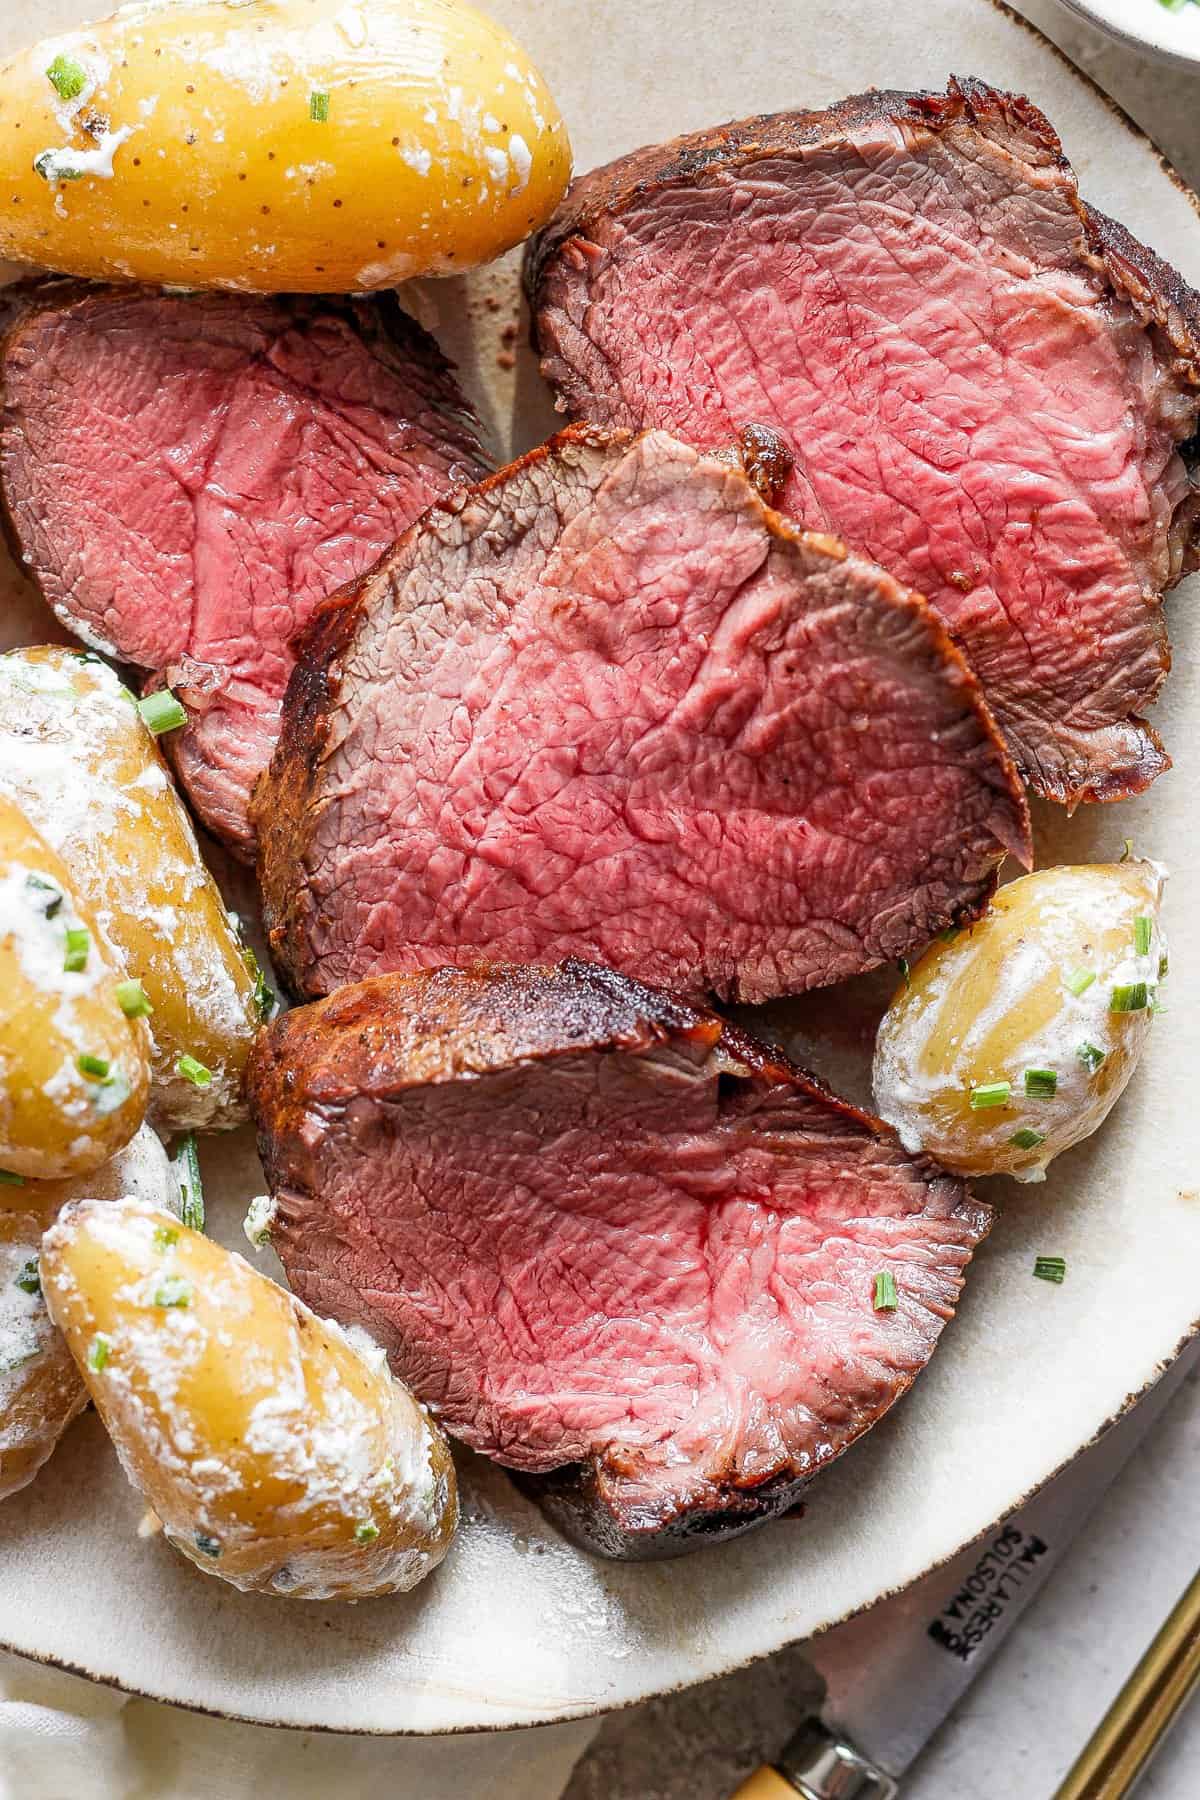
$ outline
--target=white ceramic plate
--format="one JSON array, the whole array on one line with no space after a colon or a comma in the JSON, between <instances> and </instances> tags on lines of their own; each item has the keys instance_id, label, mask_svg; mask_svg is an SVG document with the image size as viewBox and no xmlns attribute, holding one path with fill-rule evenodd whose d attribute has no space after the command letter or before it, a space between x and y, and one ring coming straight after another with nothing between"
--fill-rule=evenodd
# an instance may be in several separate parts
<instances>
[{"instance_id":1,"label":"white ceramic plate","mask_svg":"<svg viewBox=\"0 0 1200 1800\"><path fill-rule=\"evenodd\" d=\"M1163 5L1160 0L1064 0L1066 4L1079 14L1127 45L1145 50L1165 59L1189 62L1200 61L1200 4L1187 0L1177 8Z\"/></svg>"},{"instance_id":2,"label":"white ceramic plate","mask_svg":"<svg viewBox=\"0 0 1200 1800\"><path fill-rule=\"evenodd\" d=\"M498 1471L465 1459L466 1520L453 1556L410 1597L340 1609L237 1594L134 1532L140 1511L93 1416L81 1420L37 1482L0 1513L0 1643L145 1694L252 1720L363 1732L434 1732L524 1724L599 1711L714 1674L827 1626L914 1579L976 1536L1079 1450L1161 1370L1200 1315L1200 1034L1195 997L1200 988L1200 723L1194 581L1171 602L1177 667L1156 719L1178 761L1145 801L1063 817L1039 811L1042 861L1107 857L1126 835L1174 868L1172 1001L1132 1090L1100 1137L1063 1160L1042 1190L991 1184L1004 1215L974 1265L960 1314L912 1396L813 1488L805 1515L670 1565L620 1566L593 1561L562 1543ZM1044 40L989 0L925 0L918 16L888 0L862 0L833 12L817 0L763 0L739 14L721 0L492 0L542 63L571 121L580 168L645 141L761 109L825 103L870 85L941 86L950 72L976 74L1035 96L1058 126L1090 197L1131 223L1200 285L1200 217L1158 156ZM516 317L513 265L466 286L447 284L422 293L501 446L542 435L550 414L525 350L513 371L501 366L503 329ZM815 1038L824 1070L845 1086L862 1082L870 996L862 989L784 1016L799 1041ZM202 1157L218 1229L234 1244L244 1202L261 1180L250 1142L209 1140ZM80 0L8 0L0 37L12 43L84 15ZM4 574L8 639L45 635L45 620L11 569ZM1035 1251L1064 1253L1071 1273L1061 1289L1031 1279Z\"/></svg>"}]
</instances>

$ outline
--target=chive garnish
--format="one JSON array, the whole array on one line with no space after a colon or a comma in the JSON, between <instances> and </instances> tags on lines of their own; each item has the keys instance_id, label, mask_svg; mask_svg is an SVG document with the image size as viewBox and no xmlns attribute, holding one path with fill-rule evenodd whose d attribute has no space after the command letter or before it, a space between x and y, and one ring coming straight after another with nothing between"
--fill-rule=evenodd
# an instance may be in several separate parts
<instances>
[{"instance_id":1,"label":"chive garnish","mask_svg":"<svg viewBox=\"0 0 1200 1800\"><path fill-rule=\"evenodd\" d=\"M242 958L248 972L255 982L253 1000L261 1020L265 1021L269 1018L276 999L275 993L267 983L264 974L252 947L242 940L241 947Z\"/></svg>"},{"instance_id":2,"label":"chive garnish","mask_svg":"<svg viewBox=\"0 0 1200 1800\"><path fill-rule=\"evenodd\" d=\"M212 1075L209 1069L190 1054L185 1053L177 1060L175 1072L198 1088L206 1088L211 1085Z\"/></svg>"},{"instance_id":3,"label":"chive garnish","mask_svg":"<svg viewBox=\"0 0 1200 1800\"><path fill-rule=\"evenodd\" d=\"M1169 956L1167 952L1163 951L1159 958L1158 971L1158 979L1160 982L1166 979L1169 973Z\"/></svg>"},{"instance_id":4,"label":"chive garnish","mask_svg":"<svg viewBox=\"0 0 1200 1800\"><path fill-rule=\"evenodd\" d=\"M939 933L939 941L946 943L951 943L961 934L961 927L957 926L951 926Z\"/></svg>"},{"instance_id":5,"label":"chive garnish","mask_svg":"<svg viewBox=\"0 0 1200 1800\"><path fill-rule=\"evenodd\" d=\"M970 1105L973 1110L981 1110L1005 1105L1011 1097L1011 1084L1007 1081L998 1081L973 1087L970 1092Z\"/></svg>"},{"instance_id":6,"label":"chive garnish","mask_svg":"<svg viewBox=\"0 0 1200 1800\"><path fill-rule=\"evenodd\" d=\"M911 977L910 964L907 958L902 957L898 959L897 965L899 973L904 982L906 987L911 987Z\"/></svg>"},{"instance_id":7,"label":"chive garnish","mask_svg":"<svg viewBox=\"0 0 1200 1800\"><path fill-rule=\"evenodd\" d=\"M1014 1146L1024 1150L1031 1150L1040 1146L1045 1140L1045 1134L1028 1127L1022 1127L1012 1135L1009 1141Z\"/></svg>"},{"instance_id":8,"label":"chive garnish","mask_svg":"<svg viewBox=\"0 0 1200 1800\"><path fill-rule=\"evenodd\" d=\"M87 1354L87 1367L94 1372L101 1372L105 1367L110 1359L111 1341L104 1333L97 1333L93 1339Z\"/></svg>"},{"instance_id":9,"label":"chive garnish","mask_svg":"<svg viewBox=\"0 0 1200 1800\"><path fill-rule=\"evenodd\" d=\"M42 911L47 918L54 918L63 903L64 895L57 883L47 877L34 873L26 875L26 886L35 892Z\"/></svg>"},{"instance_id":10,"label":"chive garnish","mask_svg":"<svg viewBox=\"0 0 1200 1800\"><path fill-rule=\"evenodd\" d=\"M1060 1284L1064 1281L1066 1270L1066 1260L1060 1256L1046 1256L1038 1255L1035 1259L1033 1273L1036 1278Z\"/></svg>"},{"instance_id":11,"label":"chive garnish","mask_svg":"<svg viewBox=\"0 0 1200 1800\"><path fill-rule=\"evenodd\" d=\"M1080 997L1093 985L1097 978L1095 971L1082 968L1071 968L1064 972L1064 983L1073 996Z\"/></svg>"},{"instance_id":12,"label":"chive garnish","mask_svg":"<svg viewBox=\"0 0 1200 1800\"><path fill-rule=\"evenodd\" d=\"M84 1075L102 1082L110 1080L110 1064L107 1059L87 1053L81 1053L77 1058L77 1066L80 1072Z\"/></svg>"},{"instance_id":13,"label":"chive garnish","mask_svg":"<svg viewBox=\"0 0 1200 1800\"><path fill-rule=\"evenodd\" d=\"M87 77L85 69L71 57L60 53L54 59L45 71L46 76L61 98L65 100L75 99L83 90L86 84Z\"/></svg>"},{"instance_id":14,"label":"chive garnish","mask_svg":"<svg viewBox=\"0 0 1200 1800\"><path fill-rule=\"evenodd\" d=\"M180 1188L182 1223L190 1229L202 1232L205 1226L205 1206L197 1146L194 1133L188 1133L183 1139L173 1161Z\"/></svg>"},{"instance_id":15,"label":"chive garnish","mask_svg":"<svg viewBox=\"0 0 1200 1800\"><path fill-rule=\"evenodd\" d=\"M218 1539L205 1533L197 1532L194 1539L196 1548L203 1554L216 1560L221 1554L221 1545Z\"/></svg>"},{"instance_id":16,"label":"chive garnish","mask_svg":"<svg viewBox=\"0 0 1200 1800\"><path fill-rule=\"evenodd\" d=\"M42 152L34 159L33 166L34 170L40 177L48 182L63 182L83 179L84 171L62 161L60 152L50 149Z\"/></svg>"},{"instance_id":17,"label":"chive garnish","mask_svg":"<svg viewBox=\"0 0 1200 1800\"><path fill-rule=\"evenodd\" d=\"M194 1292L193 1284L183 1277L176 1275L168 1275L158 1284L153 1296L153 1305L162 1308L185 1308L189 1306Z\"/></svg>"},{"instance_id":18,"label":"chive garnish","mask_svg":"<svg viewBox=\"0 0 1200 1800\"><path fill-rule=\"evenodd\" d=\"M1054 1097L1056 1093L1058 1077L1056 1070L1044 1068L1031 1068L1024 1071L1024 1090L1027 1098L1045 1099Z\"/></svg>"},{"instance_id":19,"label":"chive garnish","mask_svg":"<svg viewBox=\"0 0 1200 1800\"><path fill-rule=\"evenodd\" d=\"M1089 1042L1085 1041L1076 1048L1076 1057L1090 1074L1094 1074L1106 1059L1106 1053Z\"/></svg>"},{"instance_id":20,"label":"chive garnish","mask_svg":"<svg viewBox=\"0 0 1200 1800\"><path fill-rule=\"evenodd\" d=\"M156 1249L162 1253L179 1242L179 1230L162 1226L157 1226L153 1234L153 1244Z\"/></svg>"},{"instance_id":21,"label":"chive garnish","mask_svg":"<svg viewBox=\"0 0 1200 1800\"><path fill-rule=\"evenodd\" d=\"M309 97L309 115L311 122L327 122L329 118L330 97L328 91L313 91Z\"/></svg>"},{"instance_id":22,"label":"chive garnish","mask_svg":"<svg viewBox=\"0 0 1200 1800\"><path fill-rule=\"evenodd\" d=\"M1122 854L1119 860L1123 864L1128 863L1133 857L1133 844L1132 839L1127 838L1123 840L1123 847Z\"/></svg>"},{"instance_id":23,"label":"chive garnish","mask_svg":"<svg viewBox=\"0 0 1200 1800\"><path fill-rule=\"evenodd\" d=\"M0 1185L23 1187L25 1183L25 1177L13 1171L0 1169Z\"/></svg>"},{"instance_id":24,"label":"chive garnish","mask_svg":"<svg viewBox=\"0 0 1200 1800\"><path fill-rule=\"evenodd\" d=\"M35 1257L25 1262L15 1281L14 1285L22 1291L31 1296L41 1295L42 1291L38 1261Z\"/></svg>"},{"instance_id":25,"label":"chive garnish","mask_svg":"<svg viewBox=\"0 0 1200 1800\"><path fill-rule=\"evenodd\" d=\"M153 1009L139 980L131 979L120 982L115 989L116 998L123 1014L132 1019L151 1016Z\"/></svg>"},{"instance_id":26,"label":"chive garnish","mask_svg":"<svg viewBox=\"0 0 1200 1800\"><path fill-rule=\"evenodd\" d=\"M1139 956L1148 955L1150 950L1153 922L1149 915L1140 915L1135 917L1133 930L1135 951Z\"/></svg>"},{"instance_id":27,"label":"chive garnish","mask_svg":"<svg viewBox=\"0 0 1200 1800\"><path fill-rule=\"evenodd\" d=\"M66 933L66 943L63 967L65 972L80 972L86 968L90 945L90 935L86 927L68 927Z\"/></svg>"},{"instance_id":28,"label":"chive garnish","mask_svg":"<svg viewBox=\"0 0 1200 1800\"><path fill-rule=\"evenodd\" d=\"M1143 981L1133 983L1116 986L1112 992L1109 1010L1114 1013L1129 1013L1145 1010L1150 1002L1147 983Z\"/></svg>"},{"instance_id":29,"label":"chive garnish","mask_svg":"<svg viewBox=\"0 0 1200 1800\"><path fill-rule=\"evenodd\" d=\"M873 1299L874 1310L878 1312L896 1310L898 1303L898 1296L894 1275L889 1271L884 1270L874 1276Z\"/></svg>"},{"instance_id":30,"label":"chive garnish","mask_svg":"<svg viewBox=\"0 0 1200 1800\"><path fill-rule=\"evenodd\" d=\"M147 695L137 702L138 710L147 727L155 737L185 726L188 716L186 710L168 687Z\"/></svg>"},{"instance_id":31,"label":"chive garnish","mask_svg":"<svg viewBox=\"0 0 1200 1800\"><path fill-rule=\"evenodd\" d=\"M379 1535L379 1528L371 1522L362 1522L357 1525L355 1531L355 1538L358 1543L365 1544L374 1541Z\"/></svg>"}]
</instances>

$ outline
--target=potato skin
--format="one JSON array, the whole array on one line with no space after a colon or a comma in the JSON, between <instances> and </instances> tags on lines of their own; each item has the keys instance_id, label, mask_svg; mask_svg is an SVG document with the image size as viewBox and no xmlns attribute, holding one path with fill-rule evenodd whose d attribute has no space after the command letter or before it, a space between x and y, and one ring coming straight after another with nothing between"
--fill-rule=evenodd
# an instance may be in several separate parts
<instances>
[{"instance_id":1,"label":"potato skin","mask_svg":"<svg viewBox=\"0 0 1200 1800\"><path fill-rule=\"evenodd\" d=\"M1130 860L1121 864L1043 869L999 889L986 915L950 941L935 943L913 967L879 1027L874 1068L876 1107L911 1150L923 1149L955 1172L967 1175L1011 1174L1024 1181L1039 1181L1053 1157L1087 1137L1102 1123L1132 1076L1150 1029L1167 953L1159 922L1165 874L1154 862ZM1144 983L1144 1002L1133 1011L1112 1011L1115 990ZM1006 1081L1012 1092L1001 1104L972 1106L971 1094ZM1026 1086L1026 1071L1054 1071L1054 1093L1032 1091ZM1135 921L1143 918L1144 949L1139 947Z\"/></svg>"},{"instance_id":2,"label":"potato skin","mask_svg":"<svg viewBox=\"0 0 1200 1800\"><path fill-rule=\"evenodd\" d=\"M70 1181L25 1183L22 1187L0 1185L0 1501L26 1486L36 1475L69 1425L87 1403L87 1391L60 1332L52 1325L35 1277L42 1234L66 1202L87 1196L105 1201L130 1193L168 1210L177 1204L178 1183L164 1148L152 1130L144 1125L122 1151L99 1172Z\"/></svg>"},{"instance_id":3,"label":"potato skin","mask_svg":"<svg viewBox=\"0 0 1200 1800\"><path fill-rule=\"evenodd\" d=\"M130 1479L157 1513L171 1542L198 1567L243 1589L313 1599L359 1598L407 1590L442 1559L458 1517L454 1473L446 1441L414 1399L389 1375L381 1352L368 1355L243 1260L152 1206L131 1200L109 1205L87 1201L68 1206L44 1239L40 1268L49 1311L65 1337Z\"/></svg>"},{"instance_id":4,"label":"potato skin","mask_svg":"<svg viewBox=\"0 0 1200 1800\"><path fill-rule=\"evenodd\" d=\"M149 1042L145 1024L124 1016L115 993L123 973L64 865L15 804L0 795L0 1169L25 1177L45 1180L85 1174L107 1162L136 1132L145 1113L149 1087ZM65 969L68 930L87 931L86 966L75 971ZM92 1075L80 1068L80 1055L95 1057L102 1066Z\"/></svg>"},{"instance_id":5,"label":"potato skin","mask_svg":"<svg viewBox=\"0 0 1200 1800\"><path fill-rule=\"evenodd\" d=\"M254 978L215 884L202 862L194 832L153 739L114 672L97 659L51 646L0 655L0 788L18 803L62 857L79 889L89 894L96 921L130 976L139 979L154 1010L148 1022L152 1062L149 1118L166 1129L214 1128L237 1124L244 1115L241 1075L259 1020ZM185 1053L209 1070L212 1083L199 1088L176 1071Z\"/></svg>"},{"instance_id":6,"label":"potato skin","mask_svg":"<svg viewBox=\"0 0 1200 1800\"><path fill-rule=\"evenodd\" d=\"M567 131L543 81L515 41L499 25L453 0L184 0L179 5L135 4L94 25L45 39L0 69L0 254L88 277L236 288L251 291L366 291L422 274L457 273L497 256L544 223L565 191L572 165ZM62 99L46 73L60 57L87 77L79 94ZM79 179L45 179L33 164L46 149L64 152L57 167L87 170Z\"/></svg>"}]
</instances>

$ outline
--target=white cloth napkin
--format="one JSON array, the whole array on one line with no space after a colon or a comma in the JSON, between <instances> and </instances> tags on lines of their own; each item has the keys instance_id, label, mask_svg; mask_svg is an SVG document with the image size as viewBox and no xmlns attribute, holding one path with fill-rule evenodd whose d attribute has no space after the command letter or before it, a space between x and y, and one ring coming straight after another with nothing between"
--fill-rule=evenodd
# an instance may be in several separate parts
<instances>
[{"instance_id":1,"label":"white cloth napkin","mask_svg":"<svg viewBox=\"0 0 1200 1800\"><path fill-rule=\"evenodd\" d=\"M262 1800L267 1793L296 1800L448 1800L555 1800L598 1726L595 1720L528 1730L428 1739L374 1739L298 1733L213 1719L142 1700L12 1656L0 1655L0 1800Z\"/></svg>"}]
</instances>

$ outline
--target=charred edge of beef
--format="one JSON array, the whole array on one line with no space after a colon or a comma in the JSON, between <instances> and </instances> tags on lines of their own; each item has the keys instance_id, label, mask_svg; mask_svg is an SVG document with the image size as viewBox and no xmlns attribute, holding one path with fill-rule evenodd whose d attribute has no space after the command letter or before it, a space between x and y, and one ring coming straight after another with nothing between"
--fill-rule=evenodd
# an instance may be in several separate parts
<instances>
[{"instance_id":1,"label":"charred edge of beef","mask_svg":"<svg viewBox=\"0 0 1200 1800\"><path fill-rule=\"evenodd\" d=\"M492 965L374 978L283 1017L259 1035L247 1081L264 1167L280 1208L275 1243L297 1292L343 1321L365 1324L385 1342L397 1372L437 1407L449 1429L512 1467L516 1481L576 1543L604 1556L641 1559L673 1556L742 1533L793 1508L807 1482L873 1425L911 1385L952 1313L966 1261L991 1224L991 1211L926 1159L905 1156L889 1128L837 1097L781 1055L709 1012L592 965L570 960L558 966ZM387 1184L386 1143L404 1141L419 1117L396 1109L442 1089L449 1122L483 1093L488 1137L541 1160L558 1125L542 1118L539 1081L567 1067L574 1087L583 1051L593 1057L597 1099L630 1058L672 1056L671 1093L685 1069L720 1092L728 1082L732 1107L768 1094L783 1114L737 1113L739 1136L761 1130L772 1157L769 1211L782 1203L774 1157L815 1156L817 1184L846 1179L848 1216L881 1222L893 1252L907 1250L913 1282L928 1282L908 1352L858 1342L871 1308L859 1275L826 1269L824 1281L853 1281L853 1339L812 1375L805 1403L819 1409L813 1450L769 1437L770 1453L748 1462L742 1436L703 1441L698 1461L663 1482L655 1478L657 1442L602 1435L587 1455L552 1461L562 1431L539 1417L551 1393L539 1385L529 1453L509 1431L500 1448L471 1434L507 1371L490 1361L486 1327L470 1339L479 1368L453 1365L454 1397L442 1405L447 1303L458 1312L482 1291L489 1316L518 1272L541 1257L547 1238L540 1229L516 1251L517 1263L491 1265L492 1243L473 1237L471 1210L445 1213L449 1239L425 1233L410 1259L402 1233L422 1227ZM638 1240L622 1243L622 1200L610 1211L600 1189L624 1175L631 1145L589 1101L584 1114L602 1152L582 1183L589 1205L580 1242L602 1272L598 1289L583 1262L562 1274L563 1240L533 1289L553 1313L556 1280L605 1296L578 1353L587 1370L597 1327L626 1313L627 1298L604 1290L603 1270L626 1259ZM441 1242L479 1260L481 1287L454 1263L425 1299L422 1283ZM485 1205L486 1220L513 1245L507 1194L467 1158L494 1198ZM413 1293L414 1312L386 1277L393 1267ZM638 1374L658 1369L652 1345ZM516 1430L530 1416L518 1393ZM847 1228L824 1222L840 1246ZM501 1326L502 1354L514 1352Z\"/></svg>"},{"instance_id":2,"label":"charred edge of beef","mask_svg":"<svg viewBox=\"0 0 1200 1800\"><path fill-rule=\"evenodd\" d=\"M341 717L348 666L363 678L354 661L359 632L386 602L377 585L394 568L401 570L423 531L441 531L456 516L534 467L584 451L617 453L658 440L701 464L721 460L697 455L662 433L641 435L574 425L476 486L451 495L410 528L370 572L321 605L296 643L297 661L284 703L282 728L268 778L259 785L254 810L260 843L259 876L273 957L294 994L312 997L331 988L311 934L326 918L312 842L328 801L324 793L332 722ZM985 880L962 878L969 890L953 909L955 923L978 916L994 890L997 865L1006 849L1027 864L1032 852L1028 811L1016 769L992 718L980 684L942 622L921 596L900 588L870 564L857 562L836 539L797 530L784 516L765 507L755 515L773 547L789 547L859 568L886 587L890 607L921 624L920 671L939 670L956 707L973 720L970 755L977 760L978 776L994 791L989 829L995 849ZM779 469L769 432L729 460L739 468L743 457L760 453L772 469ZM463 956L512 953L506 943L479 943ZM372 967L361 964L338 980L378 973L390 966L381 960ZM685 976L654 969L649 978L685 986ZM552 954L588 954L591 946L555 945ZM448 943L442 960L454 960L454 946ZM926 936L952 920L937 919ZM634 965L630 972L648 975L646 967Z\"/></svg>"}]
</instances>

